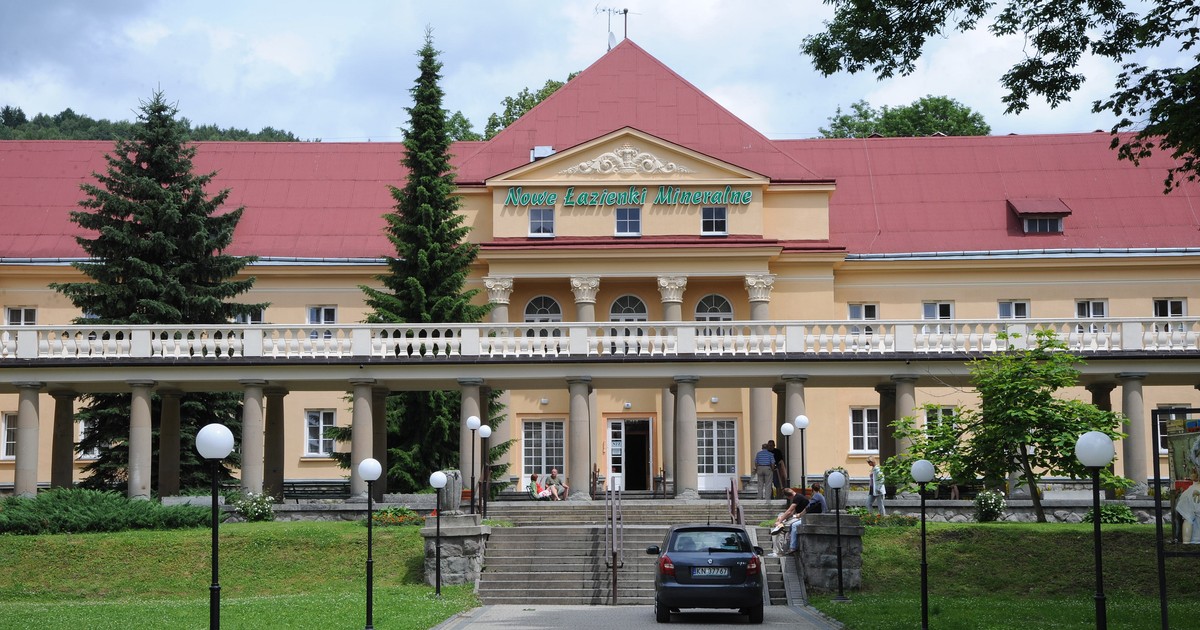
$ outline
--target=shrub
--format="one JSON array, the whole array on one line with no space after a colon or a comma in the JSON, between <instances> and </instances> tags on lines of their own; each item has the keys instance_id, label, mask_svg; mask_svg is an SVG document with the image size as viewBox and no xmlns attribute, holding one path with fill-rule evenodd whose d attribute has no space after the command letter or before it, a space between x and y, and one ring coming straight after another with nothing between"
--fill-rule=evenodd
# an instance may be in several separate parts
<instances>
[{"instance_id":1,"label":"shrub","mask_svg":"<svg viewBox=\"0 0 1200 630\"><path fill-rule=\"evenodd\" d=\"M975 511L975 517L978 522L990 522L998 520L1003 513L1007 506L1004 497L1000 492L985 490L978 493L974 501Z\"/></svg>"},{"instance_id":2,"label":"shrub","mask_svg":"<svg viewBox=\"0 0 1200 630\"><path fill-rule=\"evenodd\" d=\"M1103 524L1137 524L1138 520L1128 505L1117 503L1105 503L1100 505L1100 519ZM1089 508L1084 517L1084 522L1092 522L1094 518L1093 514L1093 510Z\"/></svg>"},{"instance_id":3,"label":"shrub","mask_svg":"<svg viewBox=\"0 0 1200 630\"><path fill-rule=\"evenodd\" d=\"M267 521L273 521L275 517L273 509L274 498L266 493L236 493L229 498L231 506L248 522Z\"/></svg>"},{"instance_id":4,"label":"shrub","mask_svg":"<svg viewBox=\"0 0 1200 630\"><path fill-rule=\"evenodd\" d=\"M419 526L424 524L424 518L415 511L406 507L398 506L390 506L373 512L372 519L375 526L408 526L415 525Z\"/></svg>"},{"instance_id":5,"label":"shrub","mask_svg":"<svg viewBox=\"0 0 1200 630\"><path fill-rule=\"evenodd\" d=\"M54 489L40 493L36 498L12 497L5 499L0 510L0 533L33 534L112 532L133 529L169 529L206 526L212 517L210 509L199 506L164 506L154 501L144 500L132 500L116 492L81 489Z\"/></svg>"}]
</instances>

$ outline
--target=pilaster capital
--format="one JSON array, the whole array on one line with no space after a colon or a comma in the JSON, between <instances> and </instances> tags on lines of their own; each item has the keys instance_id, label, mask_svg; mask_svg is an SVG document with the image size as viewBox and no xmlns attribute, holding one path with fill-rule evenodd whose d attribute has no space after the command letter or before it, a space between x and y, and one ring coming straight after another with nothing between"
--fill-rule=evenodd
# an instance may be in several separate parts
<instances>
[{"instance_id":1,"label":"pilaster capital","mask_svg":"<svg viewBox=\"0 0 1200 630\"><path fill-rule=\"evenodd\" d=\"M72 390L67 390L55 389L57 390L52 390L48 393L57 401L65 401L63 402L73 401L79 394Z\"/></svg>"},{"instance_id":2,"label":"pilaster capital","mask_svg":"<svg viewBox=\"0 0 1200 630\"><path fill-rule=\"evenodd\" d=\"M574 294L576 303L595 303L599 287L600 281L599 276L571 276L570 281L571 290Z\"/></svg>"},{"instance_id":3,"label":"pilaster capital","mask_svg":"<svg viewBox=\"0 0 1200 630\"><path fill-rule=\"evenodd\" d=\"M1133 381L1141 381L1148 377L1149 373L1147 372L1124 372L1116 374L1116 378L1122 382Z\"/></svg>"},{"instance_id":4,"label":"pilaster capital","mask_svg":"<svg viewBox=\"0 0 1200 630\"><path fill-rule=\"evenodd\" d=\"M162 388L157 391L160 397L165 398L178 398L183 395L183 391L177 388Z\"/></svg>"},{"instance_id":5,"label":"pilaster capital","mask_svg":"<svg viewBox=\"0 0 1200 630\"><path fill-rule=\"evenodd\" d=\"M678 375L673 378L674 382L678 385L685 385L689 384L693 386L700 381L700 377L696 375Z\"/></svg>"},{"instance_id":6,"label":"pilaster capital","mask_svg":"<svg viewBox=\"0 0 1200 630\"><path fill-rule=\"evenodd\" d=\"M264 388L264 394L269 397L284 397L290 393L286 387L275 385L274 385Z\"/></svg>"},{"instance_id":7,"label":"pilaster capital","mask_svg":"<svg viewBox=\"0 0 1200 630\"><path fill-rule=\"evenodd\" d=\"M513 286L514 278L510 276L484 276L483 281L488 294L489 302L497 304L509 304Z\"/></svg>"},{"instance_id":8,"label":"pilaster capital","mask_svg":"<svg viewBox=\"0 0 1200 630\"><path fill-rule=\"evenodd\" d=\"M785 384L797 382L803 384L809 379L809 376L805 374L783 374L780 378Z\"/></svg>"},{"instance_id":9,"label":"pilaster capital","mask_svg":"<svg viewBox=\"0 0 1200 630\"><path fill-rule=\"evenodd\" d=\"M350 384L356 388L364 386L368 386L369 387L374 385L378 382L375 378L363 377L356 377L348 379Z\"/></svg>"},{"instance_id":10,"label":"pilaster capital","mask_svg":"<svg viewBox=\"0 0 1200 630\"><path fill-rule=\"evenodd\" d=\"M1110 393L1115 389L1116 385L1115 383L1107 382L1098 382L1085 385L1086 390L1094 394L1099 393Z\"/></svg>"},{"instance_id":11,"label":"pilaster capital","mask_svg":"<svg viewBox=\"0 0 1200 630\"><path fill-rule=\"evenodd\" d=\"M473 377L463 377L456 380L458 384L463 387L482 387L485 382L483 378Z\"/></svg>"},{"instance_id":12,"label":"pilaster capital","mask_svg":"<svg viewBox=\"0 0 1200 630\"><path fill-rule=\"evenodd\" d=\"M45 387L46 383L38 381L17 381L12 384L19 389L28 389L39 390Z\"/></svg>"},{"instance_id":13,"label":"pilaster capital","mask_svg":"<svg viewBox=\"0 0 1200 630\"><path fill-rule=\"evenodd\" d=\"M592 378L591 376L569 376L565 378L569 385L582 384L586 384L590 385Z\"/></svg>"},{"instance_id":14,"label":"pilaster capital","mask_svg":"<svg viewBox=\"0 0 1200 630\"><path fill-rule=\"evenodd\" d=\"M745 277L745 286L748 292L749 301L754 302L769 302L771 290L772 290L775 277L773 274L750 274Z\"/></svg>"},{"instance_id":15,"label":"pilaster capital","mask_svg":"<svg viewBox=\"0 0 1200 630\"><path fill-rule=\"evenodd\" d=\"M895 374L890 377L893 383L915 384L919 380L919 375L915 374Z\"/></svg>"},{"instance_id":16,"label":"pilaster capital","mask_svg":"<svg viewBox=\"0 0 1200 630\"><path fill-rule=\"evenodd\" d=\"M261 388L265 387L269 383L265 380L259 379L241 379L237 382L245 388Z\"/></svg>"},{"instance_id":17,"label":"pilaster capital","mask_svg":"<svg viewBox=\"0 0 1200 630\"><path fill-rule=\"evenodd\" d=\"M681 303L683 299L683 294L687 285L687 276L657 276L657 282L661 297L662 303Z\"/></svg>"},{"instance_id":18,"label":"pilaster capital","mask_svg":"<svg viewBox=\"0 0 1200 630\"><path fill-rule=\"evenodd\" d=\"M133 388L150 388L154 387L158 382L154 380L143 379L141 380L130 380L126 381L126 384Z\"/></svg>"}]
</instances>

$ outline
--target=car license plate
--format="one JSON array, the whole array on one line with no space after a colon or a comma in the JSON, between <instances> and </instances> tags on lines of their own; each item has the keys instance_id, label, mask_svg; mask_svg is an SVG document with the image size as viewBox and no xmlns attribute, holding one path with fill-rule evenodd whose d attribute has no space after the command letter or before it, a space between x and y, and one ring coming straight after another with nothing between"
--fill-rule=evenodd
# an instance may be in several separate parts
<instances>
[{"instance_id":1,"label":"car license plate","mask_svg":"<svg viewBox=\"0 0 1200 630\"><path fill-rule=\"evenodd\" d=\"M696 577L728 577L729 573L728 567L709 567L693 567L692 571L692 575Z\"/></svg>"}]
</instances>

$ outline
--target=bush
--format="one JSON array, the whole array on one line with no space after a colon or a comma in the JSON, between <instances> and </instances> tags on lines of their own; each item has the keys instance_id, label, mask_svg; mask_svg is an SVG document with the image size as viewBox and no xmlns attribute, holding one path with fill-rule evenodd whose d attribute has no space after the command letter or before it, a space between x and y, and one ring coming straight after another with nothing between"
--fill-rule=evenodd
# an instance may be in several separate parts
<instances>
[{"instance_id":1,"label":"bush","mask_svg":"<svg viewBox=\"0 0 1200 630\"><path fill-rule=\"evenodd\" d=\"M373 512L372 520L376 526L408 526L415 525L419 526L424 524L424 518L415 511L406 507L398 506L392 506Z\"/></svg>"},{"instance_id":2,"label":"bush","mask_svg":"<svg viewBox=\"0 0 1200 630\"><path fill-rule=\"evenodd\" d=\"M977 494L974 502L975 510L975 517L977 522L990 522L998 520L1006 508L1006 501L1001 493L994 491L984 490Z\"/></svg>"},{"instance_id":3,"label":"bush","mask_svg":"<svg viewBox=\"0 0 1200 630\"><path fill-rule=\"evenodd\" d=\"M248 522L265 521L273 521L275 517L273 509L274 498L267 494L251 493L237 493L229 497L230 505Z\"/></svg>"},{"instance_id":4,"label":"bush","mask_svg":"<svg viewBox=\"0 0 1200 630\"><path fill-rule=\"evenodd\" d=\"M1128 505L1117 503L1105 503L1100 505L1100 517L1101 523L1108 524L1137 524L1138 520ZM1094 522L1093 510L1089 508L1084 517L1084 522Z\"/></svg>"},{"instance_id":5,"label":"bush","mask_svg":"<svg viewBox=\"0 0 1200 630\"><path fill-rule=\"evenodd\" d=\"M894 514L885 516L881 516L876 513L869 512L867 508L859 506L849 507L845 510L846 514L859 517L860 522L863 526L886 527L911 527L921 523L918 517Z\"/></svg>"},{"instance_id":6,"label":"bush","mask_svg":"<svg viewBox=\"0 0 1200 630\"><path fill-rule=\"evenodd\" d=\"M135 529L173 529L205 526L210 522L211 512L209 508L188 505L164 506L154 501L129 499L115 492L80 489L54 489L41 493L35 498L12 497L5 499L0 510L0 532L32 535L37 534L111 532Z\"/></svg>"}]
</instances>

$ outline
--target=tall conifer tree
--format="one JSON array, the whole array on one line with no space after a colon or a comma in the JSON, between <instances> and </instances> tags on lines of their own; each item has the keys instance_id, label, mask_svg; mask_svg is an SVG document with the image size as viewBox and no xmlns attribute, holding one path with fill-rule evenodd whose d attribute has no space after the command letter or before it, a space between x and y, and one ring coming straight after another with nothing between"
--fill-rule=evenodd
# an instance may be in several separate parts
<instances>
[{"instance_id":1,"label":"tall conifer tree","mask_svg":"<svg viewBox=\"0 0 1200 630\"><path fill-rule=\"evenodd\" d=\"M442 65L433 46L432 34L427 30L424 45L419 51L419 75L411 92L414 104L407 110L411 118L404 139L406 151L403 163L408 172L404 189L390 187L396 205L386 217L386 232L397 253L387 258L388 272L377 277L385 289L362 286L370 312L367 322L423 324L479 322L490 307L471 303L478 290L463 290L471 267L479 248L466 240L470 230L457 210L460 204L450 161L450 129L439 82ZM389 489L405 492L426 488L429 473L457 461L460 396L458 391L400 392L389 397L388 419Z\"/></svg>"},{"instance_id":2,"label":"tall conifer tree","mask_svg":"<svg viewBox=\"0 0 1200 630\"><path fill-rule=\"evenodd\" d=\"M225 255L244 207L218 214L230 191L224 190L210 197L205 189L215 174L193 174L194 147L187 143L187 125L176 117L178 111L158 90L148 102L142 102L131 139L116 141L104 174L94 173L99 185L83 184L82 210L72 211L71 220L91 233L76 239L90 259L72 264L91 281L51 284L85 313L77 323L105 325L174 324L218 324L265 307L261 304L239 304L228 301L252 288L254 278L234 279L254 258ZM80 451L99 450L99 457L84 470L90 474L83 485L98 487L121 487L127 480L130 396L121 394L88 395L77 417L93 427L79 445ZM209 478L193 448L195 432L209 422L222 422L239 434L241 397L231 393L184 394L181 401L181 487L202 486ZM156 427L160 403L155 395L152 408ZM156 439L153 456L159 455ZM153 484L157 489L157 465Z\"/></svg>"}]
</instances>

